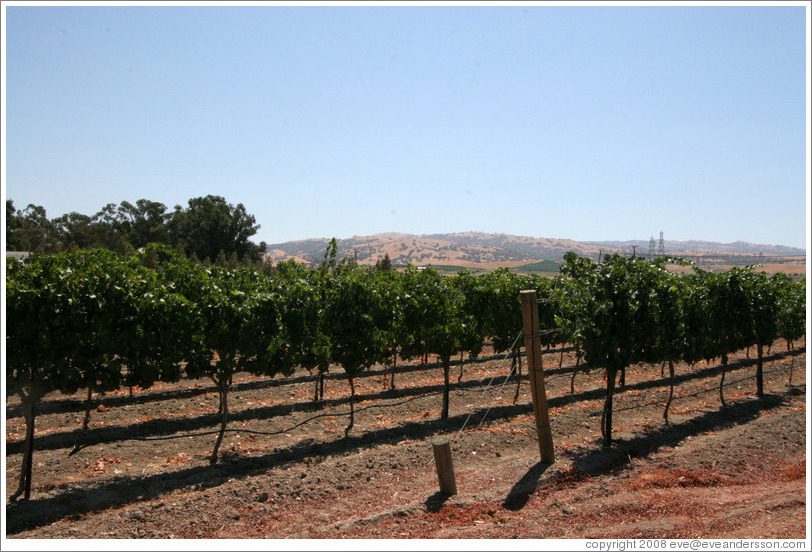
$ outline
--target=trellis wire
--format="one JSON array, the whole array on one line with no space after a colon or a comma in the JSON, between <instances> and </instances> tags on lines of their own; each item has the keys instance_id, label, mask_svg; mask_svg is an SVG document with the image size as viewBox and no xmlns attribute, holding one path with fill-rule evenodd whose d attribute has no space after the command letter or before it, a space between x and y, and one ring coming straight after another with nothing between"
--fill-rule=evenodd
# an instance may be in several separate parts
<instances>
[{"instance_id":1,"label":"trellis wire","mask_svg":"<svg viewBox=\"0 0 812 552\"><path fill-rule=\"evenodd\" d=\"M702 394L713 392L718 392L719 387L715 385L713 387L697 391L687 394L675 396L672 400L672 404L679 400L698 396ZM662 401L652 401L631 406L614 409L613 412L621 412L658 405L662 405ZM739 379L724 383L722 387L726 388L735 384L755 378L755 375L750 375ZM787 370L789 367L779 367L770 370L766 370L762 373L765 376L782 371ZM590 416L596 416L602 412L602 410L598 410L590 412Z\"/></svg>"},{"instance_id":2,"label":"trellis wire","mask_svg":"<svg viewBox=\"0 0 812 552\"><path fill-rule=\"evenodd\" d=\"M306 419L288 428L274 431L263 431L229 427L225 429L225 433L231 432L236 433L246 433L269 436L283 434L306 424L319 418L326 417L333 417L341 414L329 413L321 413ZM220 432L220 429L201 432L187 433L181 435L163 436L133 437L124 440L137 440L141 441L164 440L169 440L179 438L216 434ZM412 401L441 393L440 391L436 391L422 394L393 403L383 404L374 404L356 408L355 412L358 413L368 409L398 406Z\"/></svg>"},{"instance_id":3,"label":"trellis wire","mask_svg":"<svg viewBox=\"0 0 812 552\"><path fill-rule=\"evenodd\" d=\"M323 413L311 417L286 429L274 431L265 431L236 428L226 428L225 432L240 433L245 433L268 436L282 434L322 417L334 416L335 414ZM191 432L178 435L135 437L125 438L121 440L152 441L170 440L191 437L217 434L220 430L210 430L201 432ZM397 402L381 405L368 405L355 410L358 412L369 409L395 406L440 393L436 392L426 393ZM703 389L690 394L676 396L672 401L676 401L706 393L718 391L718 386L707 389ZM614 412L619 412L658 405L662 401L653 401L637 405L615 409ZM501 360L506 360L524 333L520 331L513 343ZM753 378L755 376L747 376L727 382L722 387L727 387ZM764 376L785 370L788 367L779 367L771 370L764 370ZM463 425L457 433L455 439L464 430L473 414L473 410L467 417ZM493 375L486 387L480 394L480 403L484 393L488 391L497 375ZM489 406L476 429L481 428L492 406ZM515 371L515 366L499 387L499 392L505 384ZM569 376L569 374L558 374L550 378ZM594 411L589 415L593 416L598 414L602 411ZM594 380L589 374L585 372L587 376Z\"/></svg>"},{"instance_id":4,"label":"trellis wire","mask_svg":"<svg viewBox=\"0 0 812 552\"><path fill-rule=\"evenodd\" d=\"M511 347L509 347L502 360L506 360L508 356L514 349L517 343L523 334L523 331L519 331ZM470 412L462 426L456 434L455 439L460 435L467 425L475 409ZM479 401L481 404L483 394L488 391L497 375L494 374L480 395ZM515 366L514 365L498 389L500 390L512 375L515 371ZM491 406L489 406L484 415L477 429L480 428L491 408Z\"/></svg>"}]
</instances>

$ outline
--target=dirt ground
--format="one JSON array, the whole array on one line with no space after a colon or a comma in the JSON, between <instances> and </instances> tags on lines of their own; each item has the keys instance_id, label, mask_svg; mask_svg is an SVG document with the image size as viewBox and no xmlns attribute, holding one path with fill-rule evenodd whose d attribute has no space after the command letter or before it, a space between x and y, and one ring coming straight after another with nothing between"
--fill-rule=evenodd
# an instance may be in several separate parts
<instances>
[{"instance_id":1,"label":"dirt ground","mask_svg":"<svg viewBox=\"0 0 812 552\"><path fill-rule=\"evenodd\" d=\"M355 426L346 439L349 387L338 367L328 376L324 401L313 402L314 377L305 372L289 378L261 379L242 374L235 381L229 402L231 417L217 466L208 464L218 425L217 393L206 381L185 381L130 393L126 389L95 399L90 428L82 433L83 397L48 396L37 412L32 500L8 502L18 483L24 426L17 396L6 398L6 538L15 539L355 539L806 538L806 364L805 341L791 354L780 340L765 357L765 399L755 398L755 362L742 351L731 357L722 406L719 397L719 364L678 365L668 425L662 417L670 386L659 365L635 365L628 370L625 387L615 396L614 445L607 450L600 445L600 417L605 388L601 372L577 373L570 388L576 358L568 348L546 351L543 358L556 456L554 465L541 464L527 379L522 378L516 403L517 377L508 378L511 361L497 354L464 361L462 380L458 384L459 366L453 366L450 417L440 421L442 369L436 364L399 363L394 375L395 389L389 389L389 376L377 368L358 380ZM447 498L439 490L430 440L440 434L450 438L458 494Z\"/></svg>"}]
</instances>

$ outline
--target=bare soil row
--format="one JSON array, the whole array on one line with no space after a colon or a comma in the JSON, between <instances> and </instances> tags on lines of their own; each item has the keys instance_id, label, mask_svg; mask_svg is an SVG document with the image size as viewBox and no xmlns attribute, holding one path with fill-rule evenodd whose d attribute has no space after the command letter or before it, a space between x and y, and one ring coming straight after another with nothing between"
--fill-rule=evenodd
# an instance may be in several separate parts
<instances>
[{"instance_id":1,"label":"bare soil row","mask_svg":"<svg viewBox=\"0 0 812 552\"><path fill-rule=\"evenodd\" d=\"M80 431L84 407L79 397L48 396L38 412L32 501L8 503L19 476L24 428L17 397L6 398L6 533L9 538L575 538L639 536L680 537L805 537L806 365L805 342L792 354L778 341L765 359L766 398L755 399L755 361L741 351L732 356L724 390L727 406L719 402L720 367L716 364L679 365L668 425L662 415L670 385L660 366L634 365L615 401L615 446L606 450L600 443L600 416L604 395L602 372L577 373L570 389L575 357L570 349L546 351L543 359L557 460L552 466L540 464L527 378L510 377L511 361L499 355L464 361L461 380L452 386L450 418L440 420L442 369L436 365L401 364L394 372L395 389L388 388L391 375L378 366L356 382L357 401L355 426L346 439L349 387L339 372L330 375L323 401L313 401L314 378L307 374L271 380L240 375L229 400L232 414L220 464L208 465L218 423L216 390L202 381L185 381L130 393L125 389L97 399L88 431ZM436 435L449 435L459 494L448 498L439 494L430 441Z\"/></svg>"}]
</instances>

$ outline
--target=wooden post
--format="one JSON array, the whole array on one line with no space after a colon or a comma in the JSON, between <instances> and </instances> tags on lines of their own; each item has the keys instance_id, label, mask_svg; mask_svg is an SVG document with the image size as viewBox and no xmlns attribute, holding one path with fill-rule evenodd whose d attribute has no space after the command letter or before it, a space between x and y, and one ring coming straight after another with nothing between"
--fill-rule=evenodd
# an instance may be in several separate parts
<instances>
[{"instance_id":1,"label":"wooden post","mask_svg":"<svg viewBox=\"0 0 812 552\"><path fill-rule=\"evenodd\" d=\"M457 494L457 491L451 454L449 438L440 436L433 438L431 442L432 443L435 462L441 492L449 496Z\"/></svg>"},{"instance_id":2,"label":"wooden post","mask_svg":"<svg viewBox=\"0 0 812 552\"><path fill-rule=\"evenodd\" d=\"M555 463L554 449L547 402L542 362L541 341L540 343L537 292L533 290L521 290L523 318L523 326L531 392L534 409L541 461L550 464Z\"/></svg>"}]
</instances>

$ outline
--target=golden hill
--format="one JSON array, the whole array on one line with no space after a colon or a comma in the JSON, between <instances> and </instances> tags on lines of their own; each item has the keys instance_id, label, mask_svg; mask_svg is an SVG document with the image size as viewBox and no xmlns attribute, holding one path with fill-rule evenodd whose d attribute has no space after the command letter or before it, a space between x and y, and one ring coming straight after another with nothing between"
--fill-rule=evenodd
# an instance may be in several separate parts
<instances>
[{"instance_id":1,"label":"golden hill","mask_svg":"<svg viewBox=\"0 0 812 552\"><path fill-rule=\"evenodd\" d=\"M494 268L498 266L514 267L542 260L560 261L566 251L573 251L581 255L596 257L601 250L605 252L617 249L584 244L570 240L524 237L502 234L466 233L427 235L416 235L397 233L388 233L337 240L340 258L349 257L356 259L359 264L373 264L388 255L393 265L448 265L470 268ZM330 240L322 238L282 243L269 246L269 252L275 262L291 259L312 264L321 263Z\"/></svg>"},{"instance_id":2,"label":"golden hill","mask_svg":"<svg viewBox=\"0 0 812 552\"><path fill-rule=\"evenodd\" d=\"M395 266L407 265L445 267L452 270L463 268L490 270L499 267L513 268L546 261L561 262L565 253L571 251L581 256L597 259L600 254L619 253L645 256L649 250L650 242L638 241L616 242L580 242L566 239L544 238L476 232L422 235L391 232L367 236L358 236L337 240L339 258L351 257L363 265L373 265L387 255ZM706 268L722 268L736 265L743 266L753 264L775 265L775 270L803 273L805 262L805 251L788 247L742 243L724 244L712 242L687 241L666 242L665 253L691 259ZM327 237L281 243L268 246L268 251L274 262L292 259L305 264L318 264L322 262L330 241ZM551 268L531 268L545 271Z\"/></svg>"}]
</instances>

